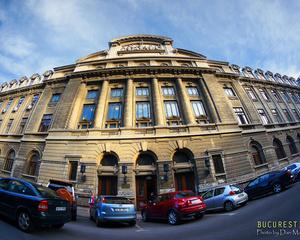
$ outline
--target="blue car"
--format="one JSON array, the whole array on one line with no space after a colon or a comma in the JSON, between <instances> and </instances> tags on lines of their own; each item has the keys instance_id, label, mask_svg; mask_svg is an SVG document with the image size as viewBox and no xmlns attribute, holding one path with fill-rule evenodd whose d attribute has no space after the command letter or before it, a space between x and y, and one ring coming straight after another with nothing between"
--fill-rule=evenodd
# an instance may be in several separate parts
<instances>
[{"instance_id":1,"label":"blue car","mask_svg":"<svg viewBox=\"0 0 300 240\"><path fill-rule=\"evenodd\" d=\"M128 199L124 197L110 196L99 196L91 207L90 210L90 219L95 221L97 226L100 227L103 223L108 222L123 222L128 223L132 226L136 224L136 212L134 204Z\"/></svg>"},{"instance_id":2,"label":"blue car","mask_svg":"<svg viewBox=\"0 0 300 240\"><path fill-rule=\"evenodd\" d=\"M31 232L35 226L51 226L57 228L63 227L66 222L70 221L70 208L67 201L63 200L51 189L19 179L13 178L0 178L0 214L5 216L8 218L17 222L17 226L24 232Z\"/></svg>"}]
</instances>

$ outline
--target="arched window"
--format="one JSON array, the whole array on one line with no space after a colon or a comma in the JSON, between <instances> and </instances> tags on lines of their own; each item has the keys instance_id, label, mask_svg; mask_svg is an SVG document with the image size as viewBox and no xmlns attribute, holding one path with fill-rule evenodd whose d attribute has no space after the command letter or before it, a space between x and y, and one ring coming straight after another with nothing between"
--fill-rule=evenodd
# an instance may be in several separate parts
<instances>
[{"instance_id":1,"label":"arched window","mask_svg":"<svg viewBox=\"0 0 300 240\"><path fill-rule=\"evenodd\" d=\"M30 156L28 163L27 174L32 176L36 176L38 175L38 171L40 163L40 156L37 152L33 152Z\"/></svg>"},{"instance_id":2,"label":"arched window","mask_svg":"<svg viewBox=\"0 0 300 240\"><path fill-rule=\"evenodd\" d=\"M154 157L149 154L145 153L141 153L138 157L137 161L137 165L154 165L155 161Z\"/></svg>"},{"instance_id":3,"label":"arched window","mask_svg":"<svg viewBox=\"0 0 300 240\"><path fill-rule=\"evenodd\" d=\"M118 165L118 160L116 156L112 154L105 154L101 162L101 165L104 166L114 166Z\"/></svg>"},{"instance_id":4,"label":"arched window","mask_svg":"<svg viewBox=\"0 0 300 240\"><path fill-rule=\"evenodd\" d=\"M181 151L177 151L174 155L173 157L173 161L176 163L183 163L190 162L191 159L190 158L185 152Z\"/></svg>"},{"instance_id":5,"label":"arched window","mask_svg":"<svg viewBox=\"0 0 300 240\"><path fill-rule=\"evenodd\" d=\"M287 136L286 140L288 144L290 151L291 154L295 154L299 151L298 150L295 143L293 138L291 136Z\"/></svg>"},{"instance_id":6,"label":"arched window","mask_svg":"<svg viewBox=\"0 0 300 240\"><path fill-rule=\"evenodd\" d=\"M14 150L10 150L8 154L7 155L4 167L4 170L8 171L12 171L13 163L15 159L15 152Z\"/></svg>"},{"instance_id":7,"label":"arched window","mask_svg":"<svg viewBox=\"0 0 300 240\"><path fill-rule=\"evenodd\" d=\"M266 163L266 161L264 153L262 147L258 142L252 141L250 145L251 152L253 160L255 164L256 165L260 165Z\"/></svg>"},{"instance_id":8,"label":"arched window","mask_svg":"<svg viewBox=\"0 0 300 240\"><path fill-rule=\"evenodd\" d=\"M286 157L286 153L285 152L282 144L280 140L276 138L273 141L273 146L274 146L277 157L277 159L281 159Z\"/></svg>"}]
</instances>

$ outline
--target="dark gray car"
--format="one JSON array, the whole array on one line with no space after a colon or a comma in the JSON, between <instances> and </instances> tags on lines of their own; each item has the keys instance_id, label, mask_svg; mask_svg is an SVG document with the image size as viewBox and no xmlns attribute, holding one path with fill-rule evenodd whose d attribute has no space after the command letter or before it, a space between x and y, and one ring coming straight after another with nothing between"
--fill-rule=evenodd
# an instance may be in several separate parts
<instances>
[{"instance_id":1,"label":"dark gray car","mask_svg":"<svg viewBox=\"0 0 300 240\"><path fill-rule=\"evenodd\" d=\"M98 227L105 222L125 222L132 226L136 224L136 212L134 204L128 199L124 197L110 196L99 196L96 200L94 204L90 209L90 219L95 221Z\"/></svg>"},{"instance_id":2,"label":"dark gray car","mask_svg":"<svg viewBox=\"0 0 300 240\"><path fill-rule=\"evenodd\" d=\"M207 208L207 210L212 210L223 209L227 211L231 211L232 210L238 206L246 204L248 200L248 196L247 193L243 192L238 186L232 185L227 185L223 186L220 186L213 188L209 190L203 194L202 195L203 198Z\"/></svg>"}]
</instances>

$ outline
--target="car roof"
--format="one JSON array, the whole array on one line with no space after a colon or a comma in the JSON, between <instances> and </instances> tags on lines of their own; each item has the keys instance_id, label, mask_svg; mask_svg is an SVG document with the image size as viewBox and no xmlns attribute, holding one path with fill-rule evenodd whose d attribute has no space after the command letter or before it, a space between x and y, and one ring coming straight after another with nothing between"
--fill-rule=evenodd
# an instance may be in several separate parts
<instances>
[{"instance_id":1,"label":"car roof","mask_svg":"<svg viewBox=\"0 0 300 240\"><path fill-rule=\"evenodd\" d=\"M181 191L177 191L169 192L158 194L159 195L165 195L170 194L171 195L175 195L179 193L186 192L194 192L190 190L183 190Z\"/></svg>"}]
</instances>

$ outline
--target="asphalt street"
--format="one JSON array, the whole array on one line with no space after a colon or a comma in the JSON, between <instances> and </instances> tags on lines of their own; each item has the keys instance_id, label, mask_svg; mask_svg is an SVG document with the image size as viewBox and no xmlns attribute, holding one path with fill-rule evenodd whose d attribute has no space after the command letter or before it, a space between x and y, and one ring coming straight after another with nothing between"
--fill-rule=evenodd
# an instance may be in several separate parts
<instances>
[{"instance_id":1,"label":"asphalt street","mask_svg":"<svg viewBox=\"0 0 300 240\"><path fill-rule=\"evenodd\" d=\"M157 240L182 239L187 240L191 239L204 240L230 240L239 239L243 240L254 239L300 239L300 227L298 223L297 228L289 229L285 228L267 229L262 229L258 235L257 221L300 221L300 181L285 191L275 195L270 195L251 201L245 206L228 213L224 212L215 212L206 214L202 219L194 221L189 221L177 226L171 226L164 222L150 222L144 223L139 219L135 227L119 224L108 225L97 229L95 223L84 217L79 217L77 222L73 222L66 224L61 230L47 229L39 229L30 235L22 232L15 227L14 223L6 221L2 216L0 219L0 240L75 240L79 239L86 240L94 239L101 240L117 240L126 239Z\"/></svg>"}]
</instances>

